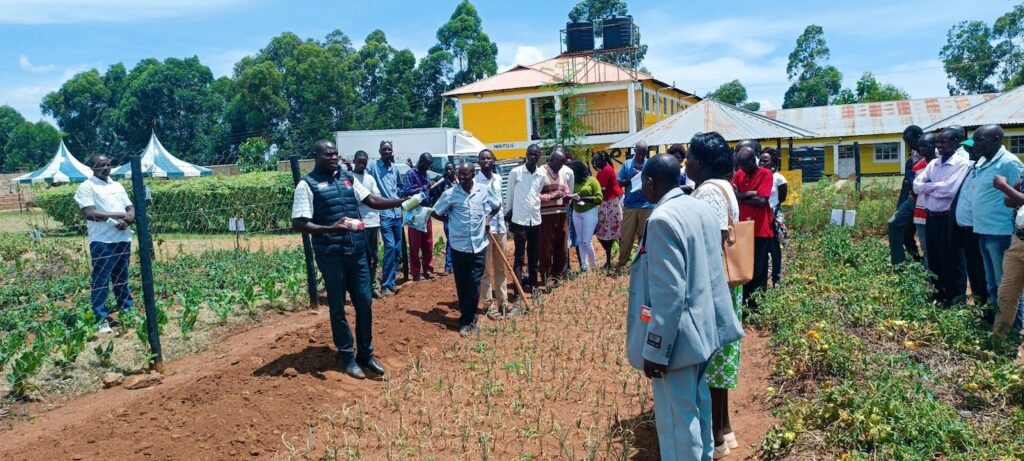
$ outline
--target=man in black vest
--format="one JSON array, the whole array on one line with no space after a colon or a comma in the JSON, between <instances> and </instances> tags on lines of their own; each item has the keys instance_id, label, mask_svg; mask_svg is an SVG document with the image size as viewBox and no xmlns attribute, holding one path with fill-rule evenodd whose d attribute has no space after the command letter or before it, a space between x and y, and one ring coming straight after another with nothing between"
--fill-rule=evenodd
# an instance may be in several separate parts
<instances>
[{"instance_id":1,"label":"man in black vest","mask_svg":"<svg viewBox=\"0 0 1024 461\"><path fill-rule=\"evenodd\" d=\"M316 141L314 152L315 168L297 184L294 195L292 214L292 226L295 231L311 234L317 264L324 279L328 298L332 335L339 352L339 364L347 374L358 379L365 379L364 368L378 375L383 375L385 371L381 364L373 355L372 338L371 281L367 251L368 245L359 210L360 203L379 210L400 207L401 199L388 199L372 194L348 172L339 169L340 155L334 144L328 141ZM356 314L356 349L353 348L353 335L344 313L345 295L347 291L351 297Z\"/></svg>"}]
</instances>

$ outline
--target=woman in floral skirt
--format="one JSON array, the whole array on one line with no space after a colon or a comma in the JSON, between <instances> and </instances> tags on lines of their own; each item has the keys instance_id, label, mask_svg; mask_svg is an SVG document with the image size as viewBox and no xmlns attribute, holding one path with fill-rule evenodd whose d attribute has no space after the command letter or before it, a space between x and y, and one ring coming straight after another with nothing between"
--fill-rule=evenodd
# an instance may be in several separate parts
<instances>
[{"instance_id":1,"label":"woman in floral skirt","mask_svg":"<svg viewBox=\"0 0 1024 461\"><path fill-rule=\"evenodd\" d=\"M622 208L621 199L624 193L618 182L615 170L611 165L610 156L604 151L599 151L593 156L592 165L597 172L595 176L601 187L603 201L599 207L597 228L595 234L604 249L606 260L605 269L611 269L613 243L621 237Z\"/></svg>"},{"instance_id":2,"label":"woman in floral skirt","mask_svg":"<svg viewBox=\"0 0 1024 461\"><path fill-rule=\"evenodd\" d=\"M685 175L696 183L693 197L707 202L715 211L721 225L723 244L728 235L730 214L733 222L739 220L738 202L729 178L733 170L733 158L731 149L720 134L713 132L696 134L692 139L686 156ZM713 454L713 459L720 459L730 454L730 450L739 446L729 420L728 401L728 391L735 388L738 380L740 360L740 342L736 341L714 353L709 360L705 375L711 392L712 406L712 422L715 448ZM742 286L733 287L733 304L737 317L741 319L742 295Z\"/></svg>"}]
</instances>

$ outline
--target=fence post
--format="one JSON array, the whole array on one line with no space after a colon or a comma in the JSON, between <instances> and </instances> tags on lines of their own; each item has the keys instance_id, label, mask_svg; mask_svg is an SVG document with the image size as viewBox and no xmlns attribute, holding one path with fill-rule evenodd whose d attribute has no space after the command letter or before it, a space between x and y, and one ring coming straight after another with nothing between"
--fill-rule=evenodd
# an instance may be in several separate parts
<instances>
[{"instance_id":1,"label":"fence post","mask_svg":"<svg viewBox=\"0 0 1024 461\"><path fill-rule=\"evenodd\" d=\"M859 193L861 189L861 156L859 142L854 140L853 144L854 156L855 182L856 190Z\"/></svg>"},{"instance_id":2,"label":"fence post","mask_svg":"<svg viewBox=\"0 0 1024 461\"><path fill-rule=\"evenodd\" d=\"M152 265L153 253L153 248L147 209L146 193L141 165L141 157L134 154L131 158L132 184L136 217L136 225L138 236L140 266L143 294L143 300L146 316L148 339L152 356L152 367L158 372L163 372L163 361L159 335L157 312L155 304L154 286Z\"/></svg>"},{"instance_id":3,"label":"fence post","mask_svg":"<svg viewBox=\"0 0 1024 461\"><path fill-rule=\"evenodd\" d=\"M302 238L307 279L307 284L309 299L311 309L318 307L318 296L316 282L317 282L313 251L309 234L301 233ZM299 165L299 159L298 155L290 155L289 160L294 184L297 185L300 180L301 176Z\"/></svg>"}]
</instances>

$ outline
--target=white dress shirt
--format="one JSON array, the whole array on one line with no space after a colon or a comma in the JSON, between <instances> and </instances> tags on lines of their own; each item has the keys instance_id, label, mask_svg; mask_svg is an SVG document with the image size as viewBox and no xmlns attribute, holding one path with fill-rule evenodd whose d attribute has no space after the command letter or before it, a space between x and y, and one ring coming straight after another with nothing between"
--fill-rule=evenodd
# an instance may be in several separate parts
<instances>
[{"instance_id":1,"label":"white dress shirt","mask_svg":"<svg viewBox=\"0 0 1024 461\"><path fill-rule=\"evenodd\" d=\"M489 186L494 192L500 201L503 195L502 188L502 178L498 172L494 171L492 173L491 179L488 179L482 172L478 171L474 180L474 182L482 185ZM504 218L505 206L500 206L498 214L491 220L490 227L491 234L504 234L508 232Z\"/></svg>"},{"instance_id":2,"label":"white dress shirt","mask_svg":"<svg viewBox=\"0 0 1024 461\"><path fill-rule=\"evenodd\" d=\"M92 175L77 188L74 198L80 208L93 207L98 211L124 213L132 204L124 188L120 183L111 179L104 181ZM89 242L101 242L108 243L127 242L131 240L132 233L131 229L117 230L114 220L108 220L100 222L88 220L86 224Z\"/></svg>"},{"instance_id":3,"label":"white dress shirt","mask_svg":"<svg viewBox=\"0 0 1024 461\"><path fill-rule=\"evenodd\" d=\"M514 168L509 172L508 185L508 194L504 206L506 210L511 210L513 223L525 226L536 226L541 224L541 209L540 193L545 183L544 174L539 165L532 174L524 164Z\"/></svg>"}]
</instances>

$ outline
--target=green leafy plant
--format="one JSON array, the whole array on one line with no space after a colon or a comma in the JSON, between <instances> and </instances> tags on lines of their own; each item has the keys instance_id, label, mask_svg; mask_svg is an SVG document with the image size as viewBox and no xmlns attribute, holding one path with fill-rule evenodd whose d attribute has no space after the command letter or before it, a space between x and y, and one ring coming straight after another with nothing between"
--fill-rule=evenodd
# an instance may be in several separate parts
<instances>
[{"instance_id":1,"label":"green leafy plant","mask_svg":"<svg viewBox=\"0 0 1024 461\"><path fill-rule=\"evenodd\" d=\"M278 302L283 293L282 289L277 286L277 278L272 275L260 279L259 284L263 298L273 307L278 307L280 306Z\"/></svg>"},{"instance_id":2,"label":"green leafy plant","mask_svg":"<svg viewBox=\"0 0 1024 461\"><path fill-rule=\"evenodd\" d=\"M109 368L112 364L112 360L114 348L114 341L110 339L105 346L98 344L95 346L93 350L97 357L99 365L104 368Z\"/></svg>"},{"instance_id":3,"label":"green leafy plant","mask_svg":"<svg viewBox=\"0 0 1024 461\"><path fill-rule=\"evenodd\" d=\"M10 373L6 376L10 389L11 396L15 398L23 398L27 397L29 393L38 390L38 386L30 381L44 363L49 351L50 347L45 341L36 339L33 343L32 347L22 353L14 362Z\"/></svg>"},{"instance_id":4,"label":"green leafy plant","mask_svg":"<svg viewBox=\"0 0 1024 461\"><path fill-rule=\"evenodd\" d=\"M200 302L201 293L198 288L193 287L177 296L182 306L182 310L178 320L179 328L184 338L187 339L197 323L201 305Z\"/></svg>"},{"instance_id":5,"label":"green leafy plant","mask_svg":"<svg viewBox=\"0 0 1024 461\"><path fill-rule=\"evenodd\" d=\"M222 326L226 325L227 321L234 309L235 297L231 292L222 290L217 292L207 300L207 304L218 320L218 324Z\"/></svg>"}]
</instances>

